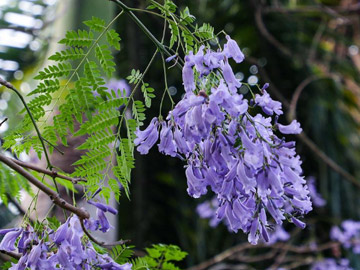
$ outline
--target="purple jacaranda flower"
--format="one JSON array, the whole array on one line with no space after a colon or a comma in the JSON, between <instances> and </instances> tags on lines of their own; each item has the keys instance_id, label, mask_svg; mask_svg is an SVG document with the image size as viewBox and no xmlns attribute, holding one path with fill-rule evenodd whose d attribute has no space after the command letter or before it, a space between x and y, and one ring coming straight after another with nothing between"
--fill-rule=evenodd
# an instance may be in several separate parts
<instances>
[{"instance_id":1,"label":"purple jacaranda flower","mask_svg":"<svg viewBox=\"0 0 360 270\"><path fill-rule=\"evenodd\" d=\"M186 58L190 56L187 56L185 59L185 63L183 67L182 74L184 88L186 92L191 92L195 90L196 89L195 82L193 67L194 63L190 62L189 58Z\"/></svg>"},{"instance_id":2,"label":"purple jacaranda flower","mask_svg":"<svg viewBox=\"0 0 360 270\"><path fill-rule=\"evenodd\" d=\"M258 229L259 223L259 218L255 218L252 222L251 225L250 232L248 236L248 241L252 244L254 245L257 244L259 237Z\"/></svg>"},{"instance_id":3,"label":"purple jacaranda flower","mask_svg":"<svg viewBox=\"0 0 360 270\"><path fill-rule=\"evenodd\" d=\"M29 254L27 266L31 268L29 269L38 269L37 265L40 258L40 257L42 250L42 243L40 243L37 245L32 247L32 249Z\"/></svg>"},{"instance_id":4,"label":"purple jacaranda flower","mask_svg":"<svg viewBox=\"0 0 360 270\"><path fill-rule=\"evenodd\" d=\"M69 228L69 218L65 223L60 226L59 227L55 233L53 239L54 243L58 244L59 245L64 241L67 236L67 235Z\"/></svg>"},{"instance_id":5,"label":"purple jacaranda flower","mask_svg":"<svg viewBox=\"0 0 360 270\"><path fill-rule=\"evenodd\" d=\"M268 91L263 90L263 94L262 95L256 94L255 99L256 104L262 108L265 113L269 115L273 115L273 113L279 115L283 114L282 110L282 106L280 102L276 101L273 100L267 92Z\"/></svg>"},{"instance_id":6,"label":"purple jacaranda flower","mask_svg":"<svg viewBox=\"0 0 360 270\"><path fill-rule=\"evenodd\" d=\"M12 267L9 268L9 270L25 270L27 265L28 257L28 253L26 254L20 258L18 262L16 264L12 264Z\"/></svg>"},{"instance_id":7,"label":"purple jacaranda flower","mask_svg":"<svg viewBox=\"0 0 360 270\"><path fill-rule=\"evenodd\" d=\"M2 240L0 244L0 250L9 251L13 251L16 249L15 246L15 242L19 236L20 236L23 231L23 229L18 229L16 230L12 230L7 232Z\"/></svg>"},{"instance_id":8,"label":"purple jacaranda flower","mask_svg":"<svg viewBox=\"0 0 360 270\"><path fill-rule=\"evenodd\" d=\"M205 185L204 187L205 179L197 176L195 172L199 170L198 169L190 165L189 165L186 170L185 172L186 174L188 184L188 188L187 191L189 195L195 198L199 198L199 197L207 192L206 187Z\"/></svg>"},{"instance_id":9,"label":"purple jacaranda flower","mask_svg":"<svg viewBox=\"0 0 360 270\"><path fill-rule=\"evenodd\" d=\"M105 212L109 212L115 215L117 215L118 211L114 208L108 205L102 203L91 201L93 200L90 200L86 201L90 204L95 206L101 210Z\"/></svg>"},{"instance_id":10,"label":"purple jacaranda flower","mask_svg":"<svg viewBox=\"0 0 360 270\"><path fill-rule=\"evenodd\" d=\"M183 135L183 131L182 133L179 128L175 128L174 134L174 138L177 148L180 153L185 155L186 156L190 153L190 149L188 144Z\"/></svg>"},{"instance_id":11,"label":"purple jacaranda flower","mask_svg":"<svg viewBox=\"0 0 360 270\"><path fill-rule=\"evenodd\" d=\"M319 207L323 207L325 204L326 206L326 200L322 198L321 194L318 193L316 189L315 180L315 178L313 177L309 177L307 181L309 192L309 194L314 205L314 206Z\"/></svg>"},{"instance_id":12,"label":"purple jacaranda flower","mask_svg":"<svg viewBox=\"0 0 360 270\"><path fill-rule=\"evenodd\" d=\"M237 43L233 39L232 40L228 34L226 37L227 41L226 45L225 43L224 51L226 55L228 58L232 58L234 59L236 63L241 63L245 58L244 54L241 51Z\"/></svg>"},{"instance_id":13,"label":"purple jacaranda flower","mask_svg":"<svg viewBox=\"0 0 360 270\"><path fill-rule=\"evenodd\" d=\"M302 229L304 229L306 226L306 224L298 219L294 217L292 217L291 220L296 226Z\"/></svg>"},{"instance_id":14,"label":"purple jacaranda flower","mask_svg":"<svg viewBox=\"0 0 360 270\"><path fill-rule=\"evenodd\" d=\"M10 228L6 229L1 229L0 231L0 235L4 235L8 233L13 231L17 231L19 229L17 228Z\"/></svg>"},{"instance_id":15,"label":"purple jacaranda flower","mask_svg":"<svg viewBox=\"0 0 360 270\"><path fill-rule=\"evenodd\" d=\"M160 143L158 144L159 152L163 153L170 156L175 157L177 153L177 149L176 144L174 139L174 135L172 131L172 127L169 125L168 126L165 121L161 123L162 126L160 134Z\"/></svg>"},{"instance_id":16,"label":"purple jacaranda flower","mask_svg":"<svg viewBox=\"0 0 360 270\"><path fill-rule=\"evenodd\" d=\"M153 118L151 122L147 128L143 131L141 131L138 129L134 132L137 137L134 141L135 145L138 145L137 150L142 154L147 154L151 147L155 144L158 139L159 135L158 130L158 125L159 123L157 118Z\"/></svg>"},{"instance_id":17,"label":"purple jacaranda flower","mask_svg":"<svg viewBox=\"0 0 360 270\"><path fill-rule=\"evenodd\" d=\"M234 94L236 93L237 89L241 87L241 85L240 81L236 78L230 65L227 61L226 61L221 64L221 68L223 73L224 78L228 86L231 93Z\"/></svg>"},{"instance_id":18,"label":"purple jacaranda flower","mask_svg":"<svg viewBox=\"0 0 360 270\"><path fill-rule=\"evenodd\" d=\"M97 215L100 225L100 231L105 232L107 232L110 228L111 226L103 211L99 209L97 209Z\"/></svg>"},{"instance_id":19,"label":"purple jacaranda flower","mask_svg":"<svg viewBox=\"0 0 360 270\"><path fill-rule=\"evenodd\" d=\"M300 127L300 123L295 120L294 120L288 125L284 125L278 124L278 127L281 133L286 134L300 134L302 132L302 128Z\"/></svg>"}]
</instances>

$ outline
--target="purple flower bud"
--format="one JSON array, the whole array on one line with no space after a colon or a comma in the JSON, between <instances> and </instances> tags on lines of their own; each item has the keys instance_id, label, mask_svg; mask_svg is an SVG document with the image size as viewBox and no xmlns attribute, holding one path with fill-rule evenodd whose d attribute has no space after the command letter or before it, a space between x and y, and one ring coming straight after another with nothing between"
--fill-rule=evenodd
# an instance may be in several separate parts
<instances>
[{"instance_id":1,"label":"purple flower bud","mask_svg":"<svg viewBox=\"0 0 360 270\"><path fill-rule=\"evenodd\" d=\"M166 62L170 62L171 61L177 57L177 54L171 56L167 58L166 57Z\"/></svg>"},{"instance_id":2,"label":"purple flower bud","mask_svg":"<svg viewBox=\"0 0 360 270\"><path fill-rule=\"evenodd\" d=\"M261 90L265 90L269 87L269 83L265 83L261 89Z\"/></svg>"},{"instance_id":3,"label":"purple flower bud","mask_svg":"<svg viewBox=\"0 0 360 270\"><path fill-rule=\"evenodd\" d=\"M292 217L291 220L296 226L302 229L304 229L306 226L306 224L298 219L294 217Z\"/></svg>"},{"instance_id":4,"label":"purple flower bud","mask_svg":"<svg viewBox=\"0 0 360 270\"><path fill-rule=\"evenodd\" d=\"M92 205L96 206L99 209L105 212L109 212L115 215L117 215L118 211L112 207L108 205L102 203L96 202L89 200L87 202Z\"/></svg>"}]
</instances>

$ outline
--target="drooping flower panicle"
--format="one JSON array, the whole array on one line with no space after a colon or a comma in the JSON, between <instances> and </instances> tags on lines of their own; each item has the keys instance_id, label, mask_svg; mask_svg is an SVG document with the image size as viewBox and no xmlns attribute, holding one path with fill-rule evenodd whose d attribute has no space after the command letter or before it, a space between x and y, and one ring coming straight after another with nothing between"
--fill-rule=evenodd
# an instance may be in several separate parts
<instances>
[{"instance_id":1,"label":"drooping flower panicle","mask_svg":"<svg viewBox=\"0 0 360 270\"><path fill-rule=\"evenodd\" d=\"M244 56L236 42L228 37L224 49L216 52L201 46L196 54L191 52L186 56L182 74L185 93L183 98L168 115L166 120L159 123L156 117L144 131L137 130L135 143L140 153L147 154L158 138L158 127L161 127L159 149L163 154L180 157L187 162L185 171L188 187L187 191L190 196L197 198L207 193L209 187L216 195L217 203L212 203L216 208L216 220L211 223L216 224L223 219L232 231L237 232L239 229L249 234L249 241L255 245L260 238L268 242L269 237L268 230L271 216L279 226L286 219L303 229L306 225L298 218L312 210L312 206L306 182L302 176L301 161L294 148L295 144L277 136L278 131L283 134L297 134L301 132L300 124L295 120L289 125L274 123L272 118L261 114L251 115L248 102L238 90L242 84L235 76L230 64L231 58L237 63L244 61ZM266 89L269 85L265 85L255 97L255 106L260 106L267 116L283 114L280 102L272 100Z\"/></svg>"}]
</instances>

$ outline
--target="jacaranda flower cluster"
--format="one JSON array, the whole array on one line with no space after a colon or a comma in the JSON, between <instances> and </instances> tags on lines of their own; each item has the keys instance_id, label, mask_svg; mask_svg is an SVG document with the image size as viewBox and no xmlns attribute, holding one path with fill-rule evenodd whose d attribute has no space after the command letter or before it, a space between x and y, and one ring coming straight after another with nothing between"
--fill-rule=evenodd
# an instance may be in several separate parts
<instances>
[{"instance_id":1,"label":"jacaranda flower cluster","mask_svg":"<svg viewBox=\"0 0 360 270\"><path fill-rule=\"evenodd\" d=\"M132 265L128 263L121 265L116 263L109 255L98 253L90 241L84 237L85 233L77 216L72 216L55 231L48 227L41 231L35 231L32 226L28 225L24 228L17 228L0 230L0 235L5 235L0 244L0 249L9 252L17 251L21 256L18 262L12 266L9 270L42 269L61 269L72 270L85 269L90 270L94 269L119 270L131 270ZM98 230L105 232L110 229L110 225L104 213L109 212L113 214L117 214L116 209L101 203L88 201L97 207L97 219L89 219L84 221L84 225L87 230L92 231Z\"/></svg>"},{"instance_id":2,"label":"jacaranda flower cluster","mask_svg":"<svg viewBox=\"0 0 360 270\"><path fill-rule=\"evenodd\" d=\"M346 220L344 221L343 221L340 227L336 226L332 227L332 228L330 232L330 236L332 240L339 241L345 247L343 248L350 249L350 247L355 254L360 254L360 221Z\"/></svg>"},{"instance_id":3,"label":"jacaranda flower cluster","mask_svg":"<svg viewBox=\"0 0 360 270\"><path fill-rule=\"evenodd\" d=\"M288 142L280 134L298 134L303 130L295 119L289 126L277 123L278 117L283 113L281 103L272 99L266 90L268 84L264 85L249 103L239 91L242 84L235 76L230 63L231 58L237 63L244 61L244 56L236 42L227 36L227 42L222 50L214 51L201 46L196 54L190 53L186 56L182 74L185 93L183 98L168 115L166 120L154 118L144 131L137 130L135 143L140 154L147 154L149 150L158 140L160 132L159 152L185 160L187 164L185 172L190 196L197 198L207 193L209 188L216 194L216 220L225 220L234 233L240 229L248 235L248 241L255 245L260 238L267 242L269 238L270 216L280 226L285 219L304 229L305 225L299 218L312 209L308 188L302 176L301 161L295 150L295 141ZM258 113L259 107L264 114Z\"/></svg>"},{"instance_id":4,"label":"jacaranda flower cluster","mask_svg":"<svg viewBox=\"0 0 360 270\"><path fill-rule=\"evenodd\" d=\"M341 259L337 260L330 258L326 258L324 259L316 262L311 266L310 270L352 270L354 269L350 267L350 263L349 260L345 259Z\"/></svg>"}]
</instances>

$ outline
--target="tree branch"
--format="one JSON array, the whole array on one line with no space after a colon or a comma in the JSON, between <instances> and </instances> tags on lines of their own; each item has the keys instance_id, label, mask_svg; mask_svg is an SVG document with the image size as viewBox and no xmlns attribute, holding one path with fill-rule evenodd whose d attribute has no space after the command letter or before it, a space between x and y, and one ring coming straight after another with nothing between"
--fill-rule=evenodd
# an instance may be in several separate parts
<instances>
[{"instance_id":1,"label":"tree branch","mask_svg":"<svg viewBox=\"0 0 360 270\"><path fill-rule=\"evenodd\" d=\"M83 178L74 178L64 175L60 174L56 171L52 171L36 166L32 164L26 163L19 160L13 159L11 159L11 161L22 167L36 171L47 175L53 178L59 178L70 181L74 184L76 184L79 182L87 182L87 180Z\"/></svg>"},{"instance_id":2,"label":"tree branch","mask_svg":"<svg viewBox=\"0 0 360 270\"><path fill-rule=\"evenodd\" d=\"M8 251L2 250L0 250L0 254L1 253L16 259L20 259L21 258L21 254L16 253Z\"/></svg>"},{"instance_id":3,"label":"tree branch","mask_svg":"<svg viewBox=\"0 0 360 270\"><path fill-rule=\"evenodd\" d=\"M70 204L60 197L58 193L55 192L50 188L41 182L37 179L31 174L13 161L9 158L2 154L0 154L0 161L2 162L20 174L24 177L30 182L50 197L54 204L65 210L67 210L73 213L79 217L81 219L87 219L90 217L88 212L82 209L76 207L71 204Z\"/></svg>"}]
</instances>

